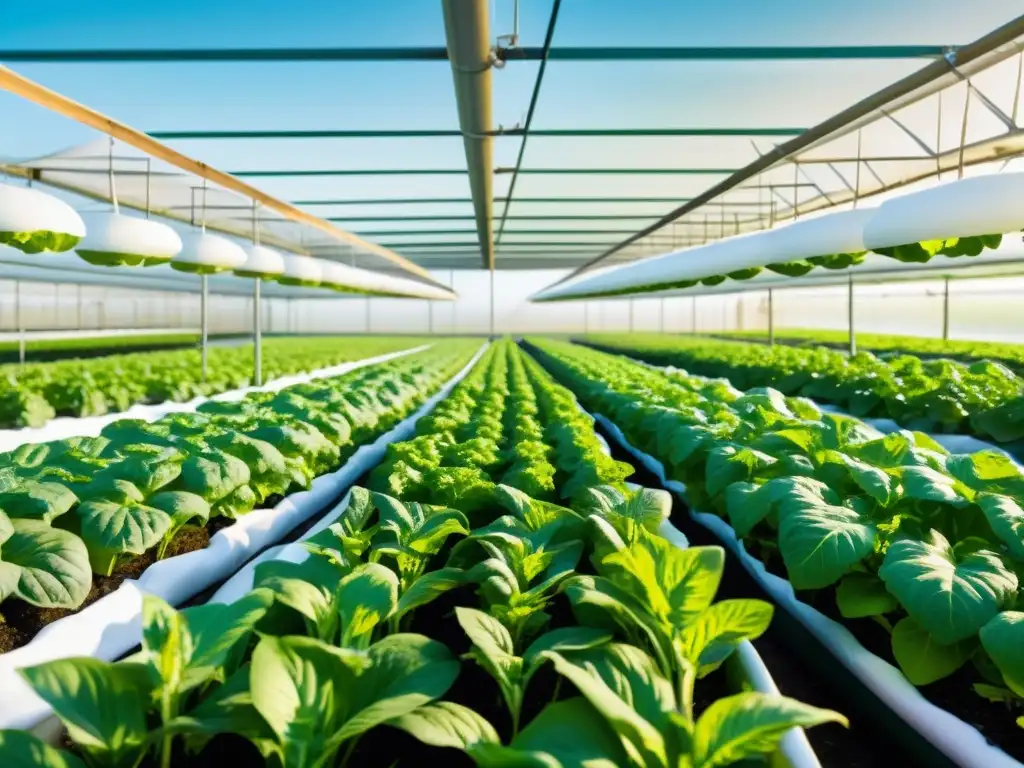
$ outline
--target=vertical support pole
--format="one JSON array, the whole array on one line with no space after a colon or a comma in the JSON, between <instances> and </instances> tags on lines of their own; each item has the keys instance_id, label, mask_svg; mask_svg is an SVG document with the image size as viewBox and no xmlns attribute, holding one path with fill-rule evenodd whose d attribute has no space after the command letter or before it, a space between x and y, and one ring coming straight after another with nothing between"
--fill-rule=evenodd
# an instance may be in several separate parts
<instances>
[{"instance_id":1,"label":"vertical support pole","mask_svg":"<svg viewBox=\"0 0 1024 768\"><path fill-rule=\"evenodd\" d=\"M77 329L82 331L82 284L76 284L76 302L77 304L76 309Z\"/></svg>"},{"instance_id":2,"label":"vertical support pole","mask_svg":"<svg viewBox=\"0 0 1024 768\"><path fill-rule=\"evenodd\" d=\"M589 335L589 302L584 300L584 333Z\"/></svg>"},{"instance_id":3,"label":"vertical support pole","mask_svg":"<svg viewBox=\"0 0 1024 768\"><path fill-rule=\"evenodd\" d=\"M774 317L773 296L773 291L770 287L768 290L768 336L769 346L773 347L775 344Z\"/></svg>"},{"instance_id":4,"label":"vertical support pole","mask_svg":"<svg viewBox=\"0 0 1024 768\"><path fill-rule=\"evenodd\" d=\"M368 295L366 300L365 311L365 333L369 334L371 331L371 300Z\"/></svg>"},{"instance_id":5,"label":"vertical support pole","mask_svg":"<svg viewBox=\"0 0 1024 768\"><path fill-rule=\"evenodd\" d=\"M208 276L204 273L201 277L201 293L200 312L201 334L201 379L204 383L207 379L208 357Z\"/></svg>"},{"instance_id":6,"label":"vertical support pole","mask_svg":"<svg viewBox=\"0 0 1024 768\"><path fill-rule=\"evenodd\" d=\"M18 332L19 344L19 364L23 366L25 362L26 349L25 330L22 314L21 297L21 280L14 280L15 290L15 324Z\"/></svg>"},{"instance_id":7,"label":"vertical support pole","mask_svg":"<svg viewBox=\"0 0 1024 768\"><path fill-rule=\"evenodd\" d=\"M253 355L254 369L253 382L254 386L262 386L262 323L261 278L254 278L253 307Z\"/></svg>"},{"instance_id":8,"label":"vertical support pole","mask_svg":"<svg viewBox=\"0 0 1024 768\"><path fill-rule=\"evenodd\" d=\"M693 296L691 300L691 333L696 335L697 329L697 297Z\"/></svg>"},{"instance_id":9,"label":"vertical support pole","mask_svg":"<svg viewBox=\"0 0 1024 768\"><path fill-rule=\"evenodd\" d=\"M659 333L664 334L665 330L665 299L663 296L659 301Z\"/></svg>"},{"instance_id":10,"label":"vertical support pole","mask_svg":"<svg viewBox=\"0 0 1024 768\"><path fill-rule=\"evenodd\" d=\"M943 305L942 340L948 343L950 335L950 281L947 276L944 280Z\"/></svg>"},{"instance_id":11,"label":"vertical support pole","mask_svg":"<svg viewBox=\"0 0 1024 768\"><path fill-rule=\"evenodd\" d=\"M434 329L434 316L433 311L434 307L434 303L432 300L428 300L428 331L430 335L433 335Z\"/></svg>"},{"instance_id":12,"label":"vertical support pole","mask_svg":"<svg viewBox=\"0 0 1024 768\"><path fill-rule=\"evenodd\" d=\"M634 299L630 297L629 302L629 322L628 329L631 334L634 330Z\"/></svg>"},{"instance_id":13,"label":"vertical support pole","mask_svg":"<svg viewBox=\"0 0 1024 768\"><path fill-rule=\"evenodd\" d=\"M138 329L139 325L139 301L136 297L133 301L133 327Z\"/></svg>"},{"instance_id":14,"label":"vertical support pole","mask_svg":"<svg viewBox=\"0 0 1024 768\"><path fill-rule=\"evenodd\" d=\"M854 282L852 274L848 277L848 320L849 336L848 349L850 357L855 355L857 351L855 329L854 289Z\"/></svg>"},{"instance_id":15,"label":"vertical support pole","mask_svg":"<svg viewBox=\"0 0 1024 768\"><path fill-rule=\"evenodd\" d=\"M451 333L454 335L457 331L457 300L453 300L451 304L452 312L452 320ZM454 292L454 269L449 269L449 288Z\"/></svg>"},{"instance_id":16,"label":"vertical support pole","mask_svg":"<svg viewBox=\"0 0 1024 768\"><path fill-rule=\"evenodd\" d=\"M493 340L495 333L494 295L494 271L493 265L489 272L489 302L490 324L490 336Z\"/></svg>"}]
</instances>

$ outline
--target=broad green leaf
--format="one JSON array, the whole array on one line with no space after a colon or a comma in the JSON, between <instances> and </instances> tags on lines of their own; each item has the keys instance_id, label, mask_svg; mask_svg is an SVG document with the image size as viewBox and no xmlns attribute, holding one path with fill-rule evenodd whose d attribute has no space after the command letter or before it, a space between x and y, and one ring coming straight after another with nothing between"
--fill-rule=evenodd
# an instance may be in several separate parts
<instances>
[{"instance_id":1,"label":"broad green leaf","mask_svg":"<svg viewBox=\"0 0 1024 768\"><path fill-rule=\"evenodd\" d=\"M864 573L853 573L845 576L838 585L836 593L836 600L841 616L849 619L884 615L897 609L899 604L895 597L887 590L885 584L876 575Z\"/></svg>"},{"instance_id":2,"label":"broad green leaf","mask_svg":"<svg viewBox=\"0 0 1024 768\"><path fill-rule=\"evenodd\" d=\"M224 683L217 686L193 709L185 715L175 718L168 727L171 732L184 734L190 749L199 750L214 736L221 733L229 733L244 737L253 742L265 757L278 750L275 733L253 705L250 689L250 667L245 665L234 672Z\"/></svg>"},{"instance_id":3,"label":"broad green leaf","mask_svg":"<svg viewBox=\"0 0 1024 768\"><path fill-rule=\"evenodd\" d=\"M193 640L193 649L183 685L186 690L212 679L225 679L224 666L237 645L248 640L256 623L267 611L274 599L273 595L268 589L255 589L230 605L210 604L190 607L181 612Z\"/></svg>"},{"instance_id":4,"label":"broad green leaf","mask_svg":"<svg viewBox=\"0 0 1024 768\"><path fill-rule=\"evenodd\" d=\"M37 694L52 707L67 729L71 739L98 763L119 768L134 766L145 747L149 732L146 715L149 710L151 686L148 670L145 666L126 662L112 664L89 658L59 659L34 667L22 668L19 672Z\"/></svg>"},{"instance_id":5,"label":"broad green leaf","mask_svg":"<svg viewBox=\"0 0 1024 768\"><path fill-rule=\"evenodd\" d=\"M87 548L81 539L68 531L52 527L39 520L13 520L13 533L3 545L0 554L0 602L12 595L40 608L78 608L87 596L93 581Z\"/></svg>"},{"instance_id":6,"label":"broad green leaf","mask_svg":"<svg viewBox=\"0 0 1024 768\"><path fill-rule=\"evenodd\" d=\"M285 766L297 768L315 764L334 749L327 742L341 728L350 709L349 700L357 686L358 669L366 662L362 653L332 647L312 638L294 636L279 638L264 636L254 650L250 670L250 687L252 704L274 732L283 749Z\"/></svg>"},{"instance_id":7,"label":"broad green leaf","mask_svg":"<svg viewBox=\"0 0 1024 768\"><path fill-rule=\"evenodd\" d=\"M122 478L97 476L92 478L88 482L77 484L77 495L80 501L98 500L116 502L133 502L140 503L144 501L144 495L134 483Z\"/></svg>"},{"instance_id":8,"label":"broad green leaf","mask_svg":"<svg viewBox=\"0 0 1024 768\"><path fill-rule=\"evenodd\" d=\"M194 646L193 638L184 617L160 597L144 594L142 614L142 651L150 666L155 671L158 682L155 693L159 700L167 703L168 711L173 711L170 702L174 702L183 686L186 669L191 660Z\"/></svg>"},{"instance_id":9,"label":"broad green leaf","mask_svg":"<svg viewBox=\"0 0 1024 768\"><path fill-rule=\"evenodd\" d=\"M761 636L768 627L773 613L773 605L764 601L749 599L731 599L715 602L679 630L678 642L681 654L695 666L718 665L728 657L741 640L753 640Z\"/></svg>"},{"instance_id":10,"label":"broad green leaf","mask_svg":"<svg viewBox=\"0 0 1024 768\"><path fill-rule=\"evenodd\" d=\"M975 649L975 644L966 641L950 644L941 644L909 616L898 621L893 630L891 641L892 650L901 670L911 683L918 686L927 685L950 675L966 663Z\"/></svg>"},{"instance_id":11,"label":"broad green leaf","mask_svg":"<svg viewBox=\"0 0 1024 768\"><path fill-rule=\"evenodd\" d=\"M411 634L393 634L375 643L368 651L369 665L359 677L355 688L349 692L346 702L352 715L334 738L339 742L359 735L378 725L411 712L446 693L454 682L459 672L459 663L444 645L421 635Z\"/></svg>"},{"instance_id":12,"label":"broad green leaf","mask_svg":"<svg viewBox=\"0 0 1024 768\"><path fill-rule=\"evenodd\" d=\"M351 647L365 647L374 628L389 617L397 607L399 582L395 573L388 568L377 563L367 563L356 567L339 582L335 599L341 622L342 644Z\"/></svg>"},{"instance_id":13,"label":"broad green leaf","mask_svg":"<svg viewBox=\"0 0 1024 768\"><path fill-rule=\"evenodd\" d=\"M645 719L639 710L649 714L659 709L658 704L673 700L671 685L657 674L654 665L643 652L630 646L613 644L589 653L609 653L614 645L625 653L628 648L634 656L647 658L647 663L630 664L639 660L631 657L623 666L632 667L630 676L623 678L621 667L613 663L578 666L556 652L547 654L558 673L569 679L586 699L608 723L619 737L624 748L634 761L646 766L668 766L668 757L664 738L655 725ZM608 686L609 679L615 684L615 688ZM659 711L667 711L667 706Z\"/></svg>"},{"instance_id":14,"label":"broad green leaf","mask_svg":"<svg viewBox=\"0 0 1024 768\"><path fill-rule=\"evenodd\" d=\"M1007 686L1019 696L1024 696L1024 631L1024 611L1004 611L988 622L979 632L982 645L999 670Z\"/></svg>"},{"instance_id":15,"label":"broad green leaf","mask_svg":"<svg viewBox=\"0 0 1024 768\"><path fill-rule=\"evenodd\" d=\"M1006 546L1011 555L1019 559L1024 559L1024 511L1014 499L1008 496L986 493L977 495L976 502L982 511L993 532Z\"/></svg>"},{"instance_id":16,"label":"broad green leaf","mask_svg":"<svg viewBox=\"0 0 1024 768\"><path fill-rule=\"evenodd\" d=\"M470 753L480 768L623 768L632 764L620 741L605 719L583 698L579 697L550 703L514 738L508 747L480 743Z\"/></svg>"},{"instance_id":17,"label":"broad green leaf","mask_svg":"<svg viewBox=\"0 0 1024 768\"><path fill-rule=\"evenodd\" d=\"M146 500L147 506L161 510L170 516L175 526L180 526L193 521L206 522L210 515L210 504L200 496L183 491L165 491L153 495Z\"/></svg>"},{"instance_id":18,"label":"broad green leaf","mask_svg":"<svg viewBox=\"0 0 1024 768\"><path fill-rule=\"evenodd\" d=\"M219 451L210 451L190 455L181 466L181 472L177 482L179 489L196 494L212 503L225 497L235 489L248 483L251 477L249 469L245 462L229 454Z\"/></svg>"},{"instance_id":19,"label":"broad green leaf","mask_svg":"<svg viewBox=\"0 0 1024 768\"><path fill-rule=\"evenodd\" d=\"M612 579L646 601L651 611L671 626L683 626L710 605L717 591L724 565L724 551L719 547L694 547L679 549L660 536L645 534L626 549L606 555L599 565L599 572L609 574Z\"/></svg>"},{"instance_id":20,"label":"broad green leaf","mask_svg":"<svg viewBox=\"0 0 1024 768\"><path fill-rule=\"evenodd\" d=\"M18 730L0 731L0 763L7 768L85 768L85 764L73 754L56 749L27 732Z\"/></svg>"},{"instance_id":21,"label":"broad green leaf","mask_svg":"<svg viewBox=\"0 0 1024 768\"><path fill-rule=\"evenodd\" d=\"M952 503L962 502L963 498L957 491L954 486L956 482L954 478L943 474L929 467L919 466L903 467L899 474L903 490L903 498L921 501Z\"/></svg>"},{"instance_id":22,"label":"broad green leaf","mask_svg":"<svg viewBox=\"0 0 1024 768\"><path fill-rule=\"evenodd\" d=\"M479 653L473 655L476 659L503 687L515 683L522 669L522 660L516 656L513 640L508 630L499 620L488 614L475 609L460 606L455 609L458 622Z\"/></svg>"},{"instance_id":23,"label":"broad green leaf","mask_svg":"<svg viewBox=\"0 0 1024 768\"><path fill-rule=\"evenodd\" d=\"M472 753L473 749L479 744L501 744L498 735L491 724L473 710L453 702L439 701L421 707L388 722L388 725L404 730L426 744L437 747L453 748Z\"/></svg>"},{"instance_id":24,"label":"broad green leaf","mask_svg":"<svg viewBox=\"0 0 1024 768\"><path fill-rule=\"evenodd\" d=\"M0 507L11 519L27 519L50 523L56 518L68 512L78 501L77 496L61 483L28 481L14 489L0 494Z\"/></svg>"},{"instance_id":25,"label":"broad green leaf","mask_svg":"<svg viewBox=\"0 0 1024 768\"><path fill-rule=\"evenodd\" d=\"M142 554L159 542L172 525L172 518L165 512L156 508L133 502L88 501L79 505L75 512L81 537L90 549L105 550L120 553Z\"/></svg>"},{"instance_id":26,"label":"broad green leaf","mask_svg":"<svg viewBox=\"0 0 1024 768\"><path fill-rule=\"evenodd\" d=\"M463 585L466 581L466 574L462 569L451 567L445 567L426 573L418 578L406 589L401 593L394 616L401 617L414 610L433 601L445 592Z\"/></svg>"},{"instance_id":27,"label":"broad green leaf","mask_svg":"<svg viewBox=\"0 0 1024 768\"><path fill-rule=\"evenodd\" d=\"M847 726L846 718L836 712L817 708L784 697L748 692L720 699L711 704L698 719L693 733L692 764L694 768L714 768L731 765L745 759L770 754L775 750L784 734L793 727L808 727L827 722L837 722Z\"/></svg>"},{"instance_id":28,"label":"broad green leaf","mask_svg":"<svg viewBox=\"0 0 1024 768\"><path fill-rule=\"evenodd\" d=\"M995 553L987 550L974 551L958 558L948 540L933 530L929 541L901 540L893 543L886 553L879 575L911 617L940 643L950 644L973 636L1002 609L1011 605L1018 587L1018 578Z\"/></svg>"},{"instance_id":29,"label":"broad green leaf","mask_svg":"<svg viewBox=\"0 0 1024 768\"><path fill-rule=\"evenodd\" d=\"M14 527L10 517L0 509L0 547L14 534Z\"/></svg>"},{"instance_id":30,"label":"broad green leaf","mask_svg":"<svg viewBox=\"0 0 1024 768\"><path fill-rule=\"evenodd\" d=\"M734 482L749 481L759 472L775 463L776 459L764 453L751 449L729 445L725 445L713 449L708 455L705 471L705 489L710 496L716 496L725 491L726 487Z\"/></svg>"},{"instance_id":31,"label":"broad green leaf","mask_svg":"<svg viewBox=\"0 0 1024 768\"><path fill-rule=\"evenodd\" d=\"M541 663L541 656L546 652L568 653L574 651L582 651L596 648L612 640L613 636L610 632L596 628L571 626L552 630L535 639L524 652L523 657L525 665L529 668Z\"/></svg>"},{"instance_id":32,"label":"broad green leaf","mask_svg":"<svg viewBox=\"0 0 1024 768\"><path fill-rule=\"evenodd\" d=\"M788 498L780 504L779 547L791 582L796 589L813 589L826 587L834 583L874 550L877 532L874 523L847 507L831 505L823 501L804 498Z\"/></svg>"}]
</instances>

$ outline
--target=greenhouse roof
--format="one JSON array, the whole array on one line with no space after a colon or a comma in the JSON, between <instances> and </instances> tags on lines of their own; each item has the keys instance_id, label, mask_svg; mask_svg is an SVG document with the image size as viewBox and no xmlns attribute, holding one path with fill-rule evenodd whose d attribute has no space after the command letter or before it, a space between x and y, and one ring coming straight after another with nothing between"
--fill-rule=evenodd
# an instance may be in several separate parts
<instances>
[{"instance_id":1,"label":"greenhouse roof","mask_svg":"<svg viewBox=\"0 0 1024 768\"><path fill-rule=\"evenodd\" d=\"M183 23L188 13L154 10L141 48L130 22L111 18L81 41L84 12L69 8L62 25L41 37L0 31L0 62L148 132L151 136L424 269L589 269L617 264L833 209L961 172L990 172L1024 151L1019 119L1024 22L1001 0L979 0L966 19L947 1L866 2L842 10L809 0L694 6L661 0L639 15L622 2L570 0L523 4L513 21L514 0L471 0L446 16L443 3L314 3L285 19L257 2L240 26L233 14L212 8L203 30ZM0 150L27 158L41 182L90 181L101 197L109 161L92 134L58 129L30 111L0 133ZM396 272L402 265L318 231L268 217L260 226L268 242L370 269ZM197 187L146 170L118 145L117 189L137 203L159 186L163 212L190 222ZM247 233L251 228L251 203L209 188L204 217L211 228ZM38 133L8 145L6 138L38 125Z\"/></svg>"}]
</instances>

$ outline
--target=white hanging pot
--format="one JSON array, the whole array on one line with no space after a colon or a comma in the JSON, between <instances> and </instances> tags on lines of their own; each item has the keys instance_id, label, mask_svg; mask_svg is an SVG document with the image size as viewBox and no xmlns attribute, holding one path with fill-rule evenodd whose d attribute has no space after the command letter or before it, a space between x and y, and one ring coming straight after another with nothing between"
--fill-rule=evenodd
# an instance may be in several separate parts
<instances>
[{"instance_id":1,"label":"white hanging pot","mask_svg":"<svg viewBox=\"0 0 1024 768\"><path fill-rule=\"evenodd\" d=\"M34 254L46 251L62 252L72 249L86 234L85 225L78 213L68 204L53 196L34 189L0 183L0 243L11 246L25 253Z\"/></svg>"},{"instance_id":2,"label":"white hanging pot","mask_svg":"<svg viewBox=\"0 0 1024 768\"><path fill-rule=\"evenodd\" d=\"M991 174L942 183L930 188L889 199L881 205L865 227L864 239L869 248L884 248L932 240L1006 234L1024 228L1024 172Z\"/></svg>"},{"instance_id":3,"label":"white hanging pot","mask_svg":"<svg viewBox=\"0 0 1024 768\"><path fill-rule=\"evenodd\" d=\"M212 274L238 268L245 264L248 256L241 247L225 237L203 232L190 234L183 238L183 250L171 260L170 265L174 270L196 274Z\"/></svg>"},{"instance_id":4,"label":"white hanging pot","mask_svg":"<svg viewBox=\"0 0 1024 768\"><path fill-rule=\"evenodd\" d=\"M159 222L113 213L97 213L86 215L87 235L75 248L78 255L89 263L100 266L150 266L168 262L183 249L182 239L171 227Z\"/></svg>"},{"instance_id":5,"label":"white hanging pot","mask_svg":"<svg viewBox=\"0 0 1024 768\"><path fill-rule=\"evenodd\" d=\"M234 268L234 274L240 277L263 279L272 279L281 275L285 270L285 261L282 255L278 251L259 245L254 245L245 249L246 261L239 267Z\"/></svg>"},{"instance_id":6,"label":"white hanging pot","mask_svg":"<svg viewBox=\"0 0 1024 768\"><path fill-rule=\"evenodd\" d=\"M345 265L330 261L324 260L322 264L322 286L341 292L354 293L364 293L358 277L358 271Z\"/></svg>"},{"instance_id":7,"label":"white hanging pot","mask_svg":"<svg viewBox=\"0 0 1024 768\"><path fill-rule=\"evenodd\" d=\"M308 287L317 287L323 282L324 272L321 261L312 257L302 256L291 254L284 255L285 265L284 271L278 279L279 284L291 286Z\"/></svg>"}]
</instances>

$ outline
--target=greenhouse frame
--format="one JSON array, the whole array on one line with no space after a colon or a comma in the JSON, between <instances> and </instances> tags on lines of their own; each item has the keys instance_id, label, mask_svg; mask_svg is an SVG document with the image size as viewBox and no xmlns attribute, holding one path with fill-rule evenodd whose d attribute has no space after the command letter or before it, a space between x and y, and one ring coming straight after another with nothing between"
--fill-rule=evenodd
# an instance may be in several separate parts
<instances>
[{"instance_id":1,"label":"greenhouse frame","mask_svg":"<svg viewBox=\"0 0 1024 768\"><path fill-rule=\"evenodd\" d=\"M47 0L0 13L0 425L0 767L76 768L457 766L551 768L878 767L1022 768L1024 756L1024 14L1008 0L911 0L857 4L587 0L463 0L235 5L187 0L165 6Z\"/></svg>"}]
</instances>

